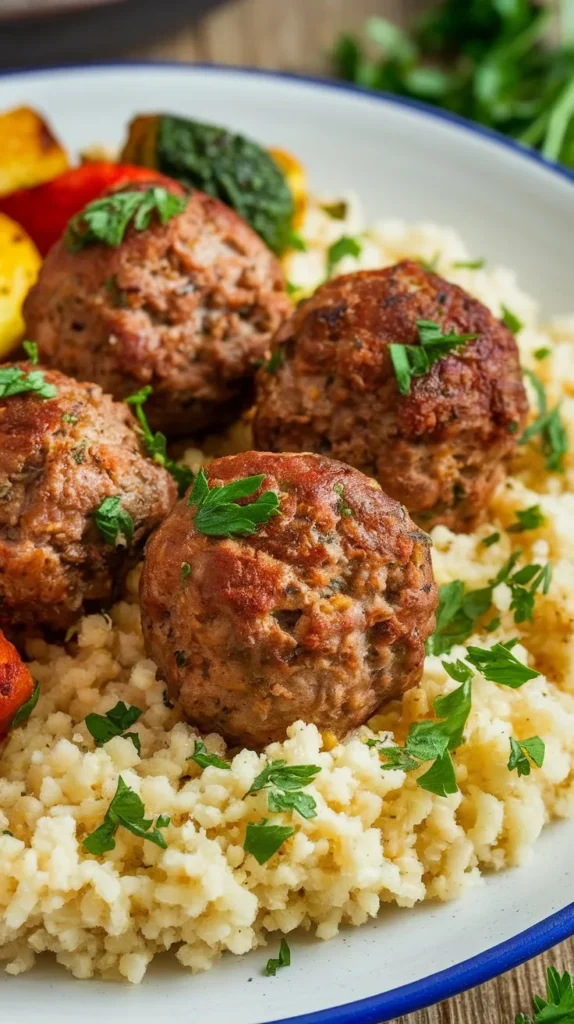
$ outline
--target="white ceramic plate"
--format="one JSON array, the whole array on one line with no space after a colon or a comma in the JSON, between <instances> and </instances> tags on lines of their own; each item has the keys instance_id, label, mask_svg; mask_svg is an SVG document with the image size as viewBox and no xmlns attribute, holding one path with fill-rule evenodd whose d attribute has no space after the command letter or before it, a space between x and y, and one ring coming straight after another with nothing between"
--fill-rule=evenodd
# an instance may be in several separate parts
<instances>
[{"instance_id":1,"label":"white ceramic plate","mask_svg":"<svg viewBox=\"0 0 574 1024\"><path fill-rule=\"evenodd\" d=\"M128 119L138 111L167 110L221 123L297 153L309 171L312 187L326 192L355 188L371 215L433 220L457 226L474 253L518 268L522 285L540 298L548 312L565 312L574 308L572 242L574 235L574 179L504 140L430 110L345 87L284 76L233 69L171 65L118 65L12 74L0 79L0 109L24 102L43 109L68 144L75 150L96 140L119 142ZM152 967L141 986L75 981L51 961L16 980L0 975L0 1017L7 1024L61 1024L67 1022L122 1024L128 1017L138 1024L156 1024L167 1016L182 1022L201 1020L214 1024L288 1024L295 1016L300 1024L376 1024L452 995L508 969L574 933L574 821L555 824L545 831L529 864L496 876L455 903L384 912L376 923L344 932L330 943L291 939L292 967L271 979L260 972L271 952L262 950L242 958L226 957L214 971L192 977L168 957Z\"/></svg>"}]
</instances>

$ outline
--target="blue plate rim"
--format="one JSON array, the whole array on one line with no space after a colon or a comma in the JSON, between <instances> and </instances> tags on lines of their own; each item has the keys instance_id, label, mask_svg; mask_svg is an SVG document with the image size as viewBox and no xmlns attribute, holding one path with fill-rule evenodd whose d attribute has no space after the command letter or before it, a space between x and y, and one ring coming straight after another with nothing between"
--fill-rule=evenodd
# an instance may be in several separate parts
<instances>
[{"instance_id":1,"label":"blue plate rim","mask_svg":"<svg viewBox=\"0 0 574 1024\"><path fill-rule=\"evenodd\" d=\"M456 965L386 992L349 1003L305 1014L273 1021L266 1024L379 1024L437 1003L494 978L532 958L574 935L574 902L518 934ZM245 75L290 81L354 94L372 101L413 109L432 119L452 124L468 134L477 135L513 152L574 185L574 172L490 128L472 122L458 115L438 109L429 104L347 83L308 75L242 66L160 60L136 60L104 61L60 64L56 66L32 66L1 70L0 79L31 75L56 74L67 71L83 71L157 67L183 70Z\"/></svg>"}]
</instances>

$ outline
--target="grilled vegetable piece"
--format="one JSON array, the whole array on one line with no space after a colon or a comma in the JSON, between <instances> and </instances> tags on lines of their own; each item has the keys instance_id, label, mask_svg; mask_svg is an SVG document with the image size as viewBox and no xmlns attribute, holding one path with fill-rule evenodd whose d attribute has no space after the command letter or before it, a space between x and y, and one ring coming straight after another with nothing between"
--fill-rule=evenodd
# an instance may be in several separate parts
<instances>
[{"instance_id":1,"label":"grilled vegetable piece","mask_svg":"<svg viewBox=\"0 0 574 1024\"><path fill-rule=\"evenodd\" d=\"M15 220L27 230L43 256L63 234L70 219L88 204L111 188L117 188L132 182L167 183L165 176L138 166L129 166L107 162L86 164L68 171L51 181L33 188L19 190L0 199L0 210Z\"/></svg>"},{"instance_id":2,"label":"grilled vegetable piece","mask_svg":"<svg viewBox=\"0 0 574 1024\"><path fill-rule=\"evenodd\" d=\"M0 196L21 188L39 184L61 174L69 165L67 154L52 132L50 127L40 114L28 107L23 106L0 114Z\"/></svg>"},{"instance_id":3,"label":"grilled vegetable piece","mask_svg":"<svg viewBox=\"0 0 574 1024\"><path fill-rule=\"evenodd\" d=\"M257 143L224 128L165 114L139 116L131 123L128 138L121 155L122 160L155 168L189 186L197 188L218 198L231 207L258 233L272 250L279 253L286 247L294 216L294 201L283 171L277 161Z\"/></svg>"},{"instance_id":4,"label":"grilled vegetable piece","mask_svg":"<svg viewBox=\"0 0 574 1024\"><path fill-rule=\"evenodd\" d=\"M28 669L20 657L16 649L0 631L0 739L8 732L17 713L31 698L35 690L34 681Z\"/></svg>"},{"instance_id":5,"label":"grilled vegetable piece","mask_svg":"<svg viewBox=\"0 0 574 1024\"><path fill-rule=\"evenodd\" d=\"M41 258L35 245L23 229L9 217L0 214L0 358L5 357L18 343L22 336L24 325L22 314L22 307L25 297L37 278L41 262Z\"/></svg>"}]
</instances>

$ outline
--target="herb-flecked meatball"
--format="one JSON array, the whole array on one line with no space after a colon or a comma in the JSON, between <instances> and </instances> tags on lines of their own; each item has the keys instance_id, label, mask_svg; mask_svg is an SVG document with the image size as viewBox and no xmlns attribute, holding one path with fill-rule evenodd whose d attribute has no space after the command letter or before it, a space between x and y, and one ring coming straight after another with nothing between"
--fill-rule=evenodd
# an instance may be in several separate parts
<instances>
[{"instance_id":1,"label":"herb-flecked meatball","mask_svg":"<svg viewBox=\"0 0 574 1024\"><path fill-rule=\"evenodd\" d=\"M314 454L278 454L251 452L217 459L207 469L210 489L251 476L262 477L256 494L237 502L244 507L268 491L277 494L279 511L248 536L209 536L199 530L200 511L181 500L148 543L141 581L142 620L147 654L154 660L173 697L178 697L188 719L202 730L220 732L229 742L256 747L284 738L288 726L299 718L341 736L365 722L381 704L416 685L422 675L426 640L434 629L437 594L432 571L428 537L413 524L403 507L385 495L376 482L350 467Z\"/></svg>"},{"instance_id":2,"label":"herb-flecked meatball","mask_svg":"<svg viewBox=\"0 0 574 1024\"><path fill-rule=\"evenodd\" d=\"M155 213L145 231L129 225L119 245L91 244L72 252L65 237L52 248L25 303L26 332L39 346L42 362L79 379L94 381L116 398L123 398L149 384L155 389L145 409L152 426L171 436L199 431L231 420L252 398L254 371L269 344L270 338L291 309L280 264L259 237L230 207L200 192L192 192L183 211L161 224ZM129 188L140 192L146 187L142 184ZM181 187L174 182L174 191L181 194Z\"/></svg>"},{"instance_id":3,"label":"herb-flecked meatball","mask_svg":"<svg viewBox=\"0 0 574 1024\"><path fill-rule=\"evenodd\" d=\"M254 434L256 447L266 450L321 452L346 462L375 477L388 494L405 504L412 517L426 529L439 522L457 531L470 531L483 516L492 492L504 474L504 459L512 452L528 411L515 337L487 308L460 288L425 270L417 262L405 261L387 269L367 271L334 278L301 305L275 336L271 366L258 374ZM389 345L421 346L419 320L438 325L443 335L477 334L476 339L453 347L423 375L411 377L410 393L401 395Z\"/></svg>"},{"instance_id":4,"label":"herb-flecked meatball","mask_svg":"<svg viewBox=\"0 0 574 1024\"><path fill-rule=\"evenodd\" d=\"M97 609L110 601L150 531L165 517L176 498L175 484L168 472L145 456L135 428L135 419L126 404L115 402L96 385L77 382L55 371L39 371L25 363L0 366L0 378L4 383L11 372L16 379L16 392L0 400L0 627L38 627L67 628L84 610ZM39 379L45 382L34 390L17 392L17 388Z\"/></svg>"}]
</instances>

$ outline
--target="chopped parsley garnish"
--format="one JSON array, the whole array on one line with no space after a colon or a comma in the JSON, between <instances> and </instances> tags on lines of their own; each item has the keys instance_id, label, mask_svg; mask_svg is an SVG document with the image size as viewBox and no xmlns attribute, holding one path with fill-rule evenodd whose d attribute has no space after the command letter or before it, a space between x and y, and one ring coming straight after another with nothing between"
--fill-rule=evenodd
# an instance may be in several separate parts
<instances>
[{"instance_id":1,"label":"chopped parsley garnish","mask_svg":"<svg viewBox=\"0 0 574 1024\"><path fill-rule=\"evenodd\" d=\"M541 361L546 358L551 354L551 349L547 347L541 347L533 351L534 356L536 360Z\"/></svg>"},{"instance_id":2,"label":"chopped parsley garnish","mask_svg":"<svg viewBox=\"0 0 574 1024\"><path fill-rule=\"evenodd\" d=\"M277 760L269 763L256 778L248 791L247 795L256 793L265 788L272 787L268 795L268 810L276 812L297 810L302 817L309 819L316 816L316 801L311 795L303 792L302 787L311 783L321 770L320 766L310 765L289 765L283 760Z\"/></svg>"},{"instance_id":3,"label":"chopped parsley garnish","mask_svg":"<svg viewBox=\"0 0 574 1024\"><path fill-rule=\"evenodd\" d=\"M291 955L289 946L285 938L282 936L280 946L278 958L270 958L267 962L265 969L265 974L269 976L275 976L278 969L285 967L290 966L291 962Z\"/></svg>"},{"instance_id":4,"label":"chopped parsley garnish","mask_svg":"<svg viewBox=\"0 0 574 1024\"><path fill-rule=\"evenodd\" d=\"M471 683L473 672L462 661L452 663L442 662L450 676L460 682L461 686L446 695L435 698L433 705L437 720L424 720L414 723L410 726L404 747L382 745L376 740L367 740L368 745L377 747L379 754L387 760L380 766L385 770L416 770L429 761L434 762L428 770L417 778L417 785L421 788L440 796L446 796L458 791L453 763L450 752L463 742L464 727L471 709Z\"/></svg>"},{"instance_id":5,"label":"chopped parsley garnish","mask_svg":"<svg viewBox=\"0 0 574 1024\"><path fill-rule=\"evenodd\" d=\"M80 445L75 448L71 450L72 457L77 464L82 464L84 460L85 451L87 446L87 441L83 441Z\"/></svg>"},{"instance_id":6,"label":"chopped parsley garnish","mask_svg":"<svg viewBox=\"0 0 574 1024\"><path fill-rule=\"evenodd\" d=\"M284 365L285 359L284 349L278 347L271 355L268 361L263 364L263 366L266 372L272 374L276 373L278 369Z\"/></svg>"},{"instance_id":7,"label":"chopped parsley garnish","mask_svg":"<svg viewBox=\"0 0 574 1024\"><path fill-rule=\"evenodd\" d=\"M279 498L274 491L263 492L256 501L246 505L237 504L238 500L252 495L260 486L264 479L264 474L240 479L226 485L210 487L202 467L195 479L187 504L197 510L193 522L196 529L200 532L210 536L220 536L251 535L256 532L257 526L268 522L271 517L279 514Z\"/></svg>"},{"instance_id":8,"label":"chopped parsley garnish","mask_svg":"<svg viewBox=\"0 0 574 1024\"><path fill-rule=\"evenodd\" d=\"M166 828L170 825L171 821L171 816L163 814L160 814L156 820L156 828Z\"/></svg>"},{"instance_id":9,"label":"chopped parsley garnish","mask_svg":"<svg viewBox=\"0 0 574 1024\"><path fill-rule=\"evenodd\" d=\"M307 243L297 231L291 229L287 232L286 243L287 248L298 251L306 252L308 248Z\"/></svg>"},{"instance_id":10,"label":"chopped parsley garnish","mask_svg":"<svg viewBox=\"0 0 574 1024\"><path fill-rule=\"evenodd\" d=\"M115 835L120 826L125 828L135 835L148 840L164 850L168 847L159 830L166 816L160 815L153 828L153 819L145 819L145 807L138 794L129 788L119 775L116 792L108 809L102 824L86 837L83 841L84 848L91 854L100 855L115 848Z\"/></svg>"},{"instance_id":11,"label":"chopped parsley garnish","mask_svg":"<svg viewBox=\"0 0 574 1024\"><path fill-rule=\"evenodd\" d=\"M513 655L511 648L519 642L518 638L502 643L498 643L489 649L485 649L472 646L468 647L466 657L469 662L482 673L485 679L515 689L519 688L530 680L540 676L539 672L526 666Z\"/></svg>"},{"instance_id":12,"label":"chopped parsley garnish","mask_svg":"<svg viewBox=\"0 0 574 1024\"><path fill-rule=\"evenodd\" d=\"M14 834L9 830L5 829L0 832L0 835L4 835L9 836L13 838L14 836Z\"/></svg>"},{"instance_id":13,"label":"chopped parsley garnish","mask_svg":"<svg viewBox=\"0 0 574 1024\"><path fill-rule=\"evenodd\" d=\"M35 394L38 398L49 399L56 397L57 389L53 384L46 382L43 372L38 370L26 372L18 366L0 367L0 399L6 398L25 393Z\"/></svg>"},{"instance_id":14,"label":"chopped parsley garnish","mask_svg":"<svg viewBox=\"0 0 574 1024\"><path fill-rule=\"evenodd\" d=\"M418 257L417 261L423 269L430 273L434 273L437 270L440 257L440 252L436 251L430 259L426 259L422 257Z\"/></svg>"},{"instance_id":15,"label":"chopped parsley garnish","mask_svg":"<svg viewBox=\"0 0 574 1024\"><path fill-rule=\"evenodd\" d=\"M362 243L356 238L349 236L342 236L330 246L327 252L327 276L330 277L335 267L344 257L349 256L357 258L362 253Z\"/></svg>"},{"instance_id":16,"label":"chopped parsley garnish","mask_svg":"<svg viewBox=\"0 0 574 1024\"><path fill-rule=\"evenodd\" d=\"M191 565L187 562L181 562L181 574L182 582L188 580L191 574Z\"/></svg>"},{"instance_id":17,"label":"chopped parsley garnish","mask_svg":"<svg viewBox=\"0 0 574 1024\"><path fill-rule=\"evenodd\" d=\"M504 305L502 305L502 321L509 329L512 333L517 334L523 329L523 323L515 314Z\"/></svg>"},{"instance_id":18,"label":"chopped parsley garnish","mask_svg":"<svg viewBox=\"0 0 574 1024\"><path fill-rule=\"evenodd\" d=\"M121 496L106 497L94 514L94 519L99 530L106 543L115 546L122 545L127 546L133 538L134 530L134 523L132 518L121 506Z\"/></svg>"},{"instance_id":19,"label":"chopped parsley garnish","mask_svg":"<svg viewBox=\"0 0 574 1024\"><path fill-rule=\"evenodd\" d=\"M489 547L496 543L500 540L500 532L495 532L482 539L481 544L486 547Z\"/></svg>"},{"instance_id":20,"label":"chopped parsley garnish","mask_svg":"<svg viewBox=\"0 0 574 1024\"><path fill-rule=\"evenodd\" d=\"M344 220L347 214L348 207L346 201L342 200L329 203L321 204L321 208L327 215L336 220Z\"/></svg>"},{"instance_id":21,"label":"chopped parsley garnish","mask_svg":"<svg viewBox=\"0 0 574 1024\"><path fill-rule=\"evenodd\" d=\"M537 529L545 523L545 517L541 510L540 505L535 505L523 510L517 510L516 514L517 522L508 527L508 532L514 533Z\"/></svg>"},{"instance_id":22,"label":"chopped parsley garnish","mask_svg":"<svg viewBox=\"0 0 574 1024\"><path fill-rule=\"evenodd\" d=\"M276 853L286 840L295 834L295 827L269 824L268 819L263 818L259 823L249 823L246 828L244 843L244 850L253 855L260 865L265 863Z\"/></svg>"},{"instance_id":23,"label":"chopped parsley garnish","mask_svg":"<svg viewBox=\"0 0 574 1024\"><path fill-rule=\"evenodd\" d=\"M92 713L88 714L85 719L86 726L98 748L116 736L120 736L131 740L137 752L141 755L141 744L139 735L135 732L126 732L140 717L142 712L137 706L128 706L121 700L115 706L103 715Z\"/></svg>"},{"instance_id":24,"label":"chopped parsley garnish","mask_svg":"<svg viewBox=\"0 0 574 1024\"><path fill-rule=\"evenodd\" d=\"M171 459L167 453L167 441L165 435L159 431L154 433L151 429L144 411L143 406L154 389L149 385L142 388L134 394L125 399L126 403L133 407L139 424L139 429L145 449L149 457L154 461L168 470L178 485L178 493L181 498L194 480L194 474L190 468Z\"/></svg>"},{"instance_id":25,"label":"chopped parsley garnish","mask_svg":"<svg viewBox=\"0 0 574 1024\"><path fill-rule=\"evenodd\" d=\"M517 770L518 776L528 776L531 772L531 762L537 767L541 768L544 762L545 752L545 745L543 740L538 735L522 741L518 741L514 738L510 736L510 756L507 766L509 771Z\"/></svg>"},{"instance_id":26,"label":"chopped parsley garnish","mask_svg":"<svg viewBox=\"0 0 574 1024\"><path fill-rule=\"evenodd\" d=\"M208 752L204 743L200 740L196 740L195 745L194 752L191 758L197 765L203 769L207 767L211 766L226 770L231 770L231 765L216 754Z\"/></svg>"},{"instance_id":27,"label":"chopped parsley garnish","mask_svg":"<svg viewBox=\"0 0 574 1024\"><path fill-rule=\"evenodd\" d=\"M542 454L545 458L545 466L549 471L564 472L564 456L569 450L568 436L560 415L560 409L559 404L549 411L544 384L531 370L524 370L537 395L539 416L527 426L520 439L521 444L526 443L534 437L540 436Z\"/></svg>"},{"instance_id":28,"label":"chopped parsley garnish","mask_svg":"<svg viewBox=\"0 0 574 1024\"><path fill-rule=\"evenodd\" d=\"M441 655L448 652L455 644L464 644L474 630L476 621L491 608L494 588L501 583L506 583L511 591L511 608L514 612L514 620L517 624L533 617L535 593L541 588L543 594L547 594L551 580L551 564L543 566L536 564L528 565L514 572L517 562L523 552L515 551L485 588L465 592L462 581L456 580L440 587L435 633L427 640L427 654Z\"/></svg>"},{"instance_id":29,"label":"chopped parsley garnish","mask_svg":"<svg viewBox=\"0 0 574 1024\"><path fill-rule=\"evenodd\" d=\"M410 392L412 378L426 376L433 364L445 356L455 348L479 337L477 333L459 334L454 333L444 334L439 324L433 321L423 320L417 320L418 337L421 345L407 345L395 343L389 344L389 351L400 393L407 396Z\"/></svg>"},{"instance_id":30,"label":"chopped parsley garnish","mask_svg":"<svg viewBox=\"0 0 574 1024\"><path fill-rule=\"evenodd\" d=\"M32 341L26 340L22 342L22 347L27 355L29 360L33 365L37 365L39 361L39 356L38 347L36 343Z\"/></svg>"},{"instance_id":31,"label":"chopped parsley garnish","mask_svg":"<svg viewBox=\"0 0 574 1024\"><path fill-rule=\"evenodd\" d=\"M337 509L340 516L345 517L353 517L353 511L347 503L345 498L344 487L343 483L335 483L333 489L338 496Z\"/></svg>"},{"instance_id":32,"label":"chopped parsley garnish","mask_svg":"<svg viewBox=\"0 0 574 1024\"><path fill-rule=\"evenodd\" d=\"M23 724L31 715L38 702L40 694L40 686L37 680L34 680L34 688L30 697L16 712L11 722L11 728L17 727Z\"/></svg>"},{"instance_id":33,"label":"chopped parsley garnish","mask_svg":"<svg viewBox=\"0 0 574 1024\"><path fill-rule=\"evenodd\" d=\"M472 260L459 260L452 263L453 268L462 269L473 269L471 270L482 269L485 265L485 261L484 257Z\"/></svg>"},{"instance_id":34,"label":"chopped parsley garnish","mask_svg":"<svg viewBox=\"0 0 574 1024\"><path fill-rule=\"evenodd\" d=\"M70 220L64 238L64 245L73 253L91 244L101 243L111 247L117 247L122 243L130 221L137 232L148 228L155 213L161 224L165 224L173 217L182 213L187 203L187 198L176 195L162 186L153 186L142 191L126 190L115 192L93 201Z\"/></svg>"},{"instance_id":35,"label":"chopped parsley garnish","mask_svg":"<svg viewBox=\"0 0 574 1024\"><path fill-rule=\"evenodd\" d=\"M105 287L113 307L123 309L127 307L127 293L119 287L116 275L110 275L104 282L104 287Z\"/></svg>"},{"instance_id":36,"label":"chopped parsley garnish","mask_svg":"<svg viewBox=\"0 0 574 1024\"><path fill-rule=\"evenodd\" d=\"M570 1024L574 1018L574 989L570 975L567 971L561 976L554 967L547 968L546 999L536 996L533 1001L534 1009L534 1017L523 1014L518 1014L515 1019L515 1024Z\"/></svg>"}]
</instances>

